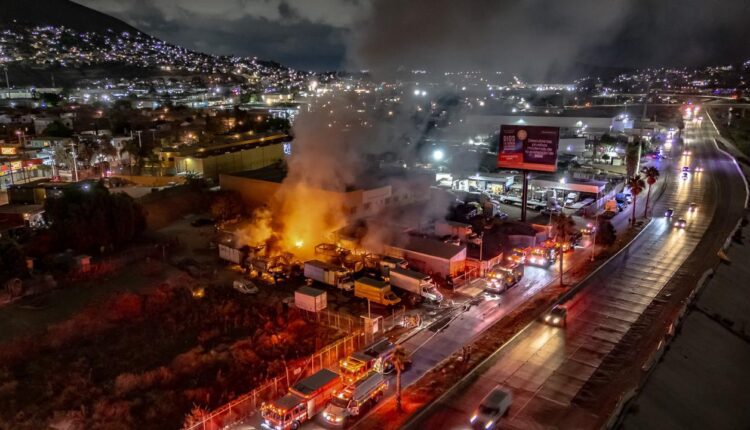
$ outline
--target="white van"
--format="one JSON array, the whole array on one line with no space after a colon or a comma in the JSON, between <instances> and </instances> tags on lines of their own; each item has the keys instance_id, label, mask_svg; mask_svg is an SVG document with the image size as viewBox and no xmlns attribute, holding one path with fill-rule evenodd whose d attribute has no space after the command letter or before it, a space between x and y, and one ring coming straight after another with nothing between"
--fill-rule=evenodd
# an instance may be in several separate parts
<instances>
[{"instance_id":1,"label":"white van","mask_svg":"<svg viewBox=\"0 0 750 430\"><path fill-rule=\"evenodd\" d=\"M473 428L479 430L488 430L494 428L502 417L507 414L512 402L512 393L498 385L482 400L477 410L470 419L470 423Z\"/></svg>"}]
</instances>

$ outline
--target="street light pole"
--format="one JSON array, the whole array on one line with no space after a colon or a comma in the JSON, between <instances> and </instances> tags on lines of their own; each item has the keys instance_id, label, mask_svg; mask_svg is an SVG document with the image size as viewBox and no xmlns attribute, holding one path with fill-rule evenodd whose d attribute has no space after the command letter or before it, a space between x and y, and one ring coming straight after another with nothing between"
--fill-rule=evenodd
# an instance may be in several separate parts
<instances>
[{"instance_id":1,"label":"street light pole","mask_svg":"<svg viewBox=\"0 0 750 430\"><path fill-rule=\"evenodd\" d=\"M595 253L596 237L598 233L598 225L599 205L599 201L600 195L598 187L597 190L597 198L595 208L595 221L594 225L592 229L592 235L591 252L590 261L593 262L595 258Z\"/></svg>"},{"instance_id":2,"label":"street light pole","mask_svg":"<svg viewBox=\"0 0 750 430\"><path fill-rule=\"evenodd\" d=\"M479 248L480 246L479 252L480 272L479 277L481 277L484 275L483 254L483 236L484 232L480 232L479 238L480 240Z\"/></svg>"}]
</instances>

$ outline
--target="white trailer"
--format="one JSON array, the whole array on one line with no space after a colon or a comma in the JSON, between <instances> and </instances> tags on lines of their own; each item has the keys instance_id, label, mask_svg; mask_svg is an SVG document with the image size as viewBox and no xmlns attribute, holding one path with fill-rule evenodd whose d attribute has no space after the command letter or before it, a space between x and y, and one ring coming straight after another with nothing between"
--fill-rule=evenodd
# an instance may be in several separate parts
<instances>
[{"instance_id":1,"label":"white trailer","mask_svg":"<svg viewBox=\"0 0 750 430\"><path fill-rule=\"evenodd\" d=\"M315 281L347 291L353 290L354 284L349 271L344 268L330 264L317 260L311 260L304 263L304 276Z\"/></svg>"},{"instance_id":2,"label":"white trailer","mask_svg":"<svg viewBox=\"0 0 750 430\"><path fill-rule=\"evenodd\" d=\"M325 291L310 287L304 286L295 291L295 306L300 309L311 312L319 312L327 307L327 295Z\"/></svg>"},{"instance_id":3,"label":"white trailer","mask_svg":"<svg viewBox=\"0 0 750 430\"><path fill-rule=\"evenodd\" d=\"M246 256L246 252L236 248L223 244L219 243L218 246L219 253L219 257L224 260L237 264L243 264L244 260Z\"/></svg>"},{"instance_id":4,"label":"white trailer","mask_svg":"<svg viewBox=\"0 0 750 430\"><path fill-rule=\"evenodd\" d=\"M399 288L417 296L436 302L441 302L443 298L442 294L438 290L433 281L428 275L416 271L399 268L390 269L390 284L394 287Z\"/></svg>"}]
</instances>

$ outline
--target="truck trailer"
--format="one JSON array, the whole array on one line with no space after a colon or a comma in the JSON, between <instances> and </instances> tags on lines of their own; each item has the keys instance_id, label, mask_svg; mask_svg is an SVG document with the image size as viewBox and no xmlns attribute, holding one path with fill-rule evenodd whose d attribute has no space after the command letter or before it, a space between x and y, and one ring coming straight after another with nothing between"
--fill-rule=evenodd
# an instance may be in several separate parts
<instances>
[{"instance_id":1,"label":"truck trailer","mask_svg":"<svg viewBox=\"0 0 750 430\"><path fill-rule=\"evenodd\" d=\"M408 292L416 297L427 299L434 302L441 302L444 296L440 293L432 279L427 275L416 271L399 268L392 268L389 274L390 276L389 280L392 287L396 287Z\"/></svg>"},{"instance_id":2,"label":"truck trailer","mask_svg":"<svg viewBox=\"0 0 750 430\"><path fill-rule=\"evenodd\" d=\"M302 380L290 388L288 393L284 396L269 403L264 403L261 408L261 413L263 420L262 427L271 430L296 430L305 422L311 419L326 407L336 389L340 388L341 382L338 374L328 369L323 369Z\"/></svg>"},{"instance_id":3,"label":"truck trailer","mask_svg":"<svg viewBox=\"0 0 750 430\"><path fill-rule=\"evenodd\" d=\"M311 260L304 263L304 276L315 281L341 289L345 291L351 291L354 287L351 276L349 271L342 267L334 265L317 260Z\"/></svg>"}]
</instances>

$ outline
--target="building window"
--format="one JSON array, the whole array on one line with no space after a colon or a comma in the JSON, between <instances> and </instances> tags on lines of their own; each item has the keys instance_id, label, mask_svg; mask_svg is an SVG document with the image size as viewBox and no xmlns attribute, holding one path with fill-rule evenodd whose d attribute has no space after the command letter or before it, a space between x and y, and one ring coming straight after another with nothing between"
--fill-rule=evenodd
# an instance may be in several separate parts
<instances>
[{"instance_id":1,"label":"building window","mask_svg":"<svg viewBox=\"0 0 750 430\"><path fill-rule=\"evenodd\" d=\"M364 210L366 211L370 209L370 203L368 202L363 205Z\"/></svg>"}]
</instances>

